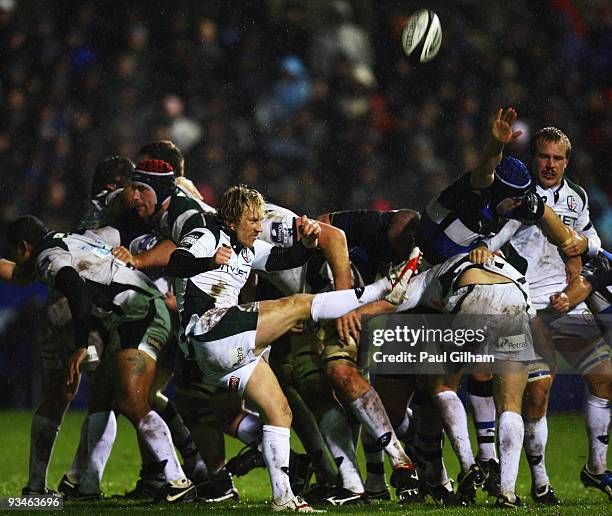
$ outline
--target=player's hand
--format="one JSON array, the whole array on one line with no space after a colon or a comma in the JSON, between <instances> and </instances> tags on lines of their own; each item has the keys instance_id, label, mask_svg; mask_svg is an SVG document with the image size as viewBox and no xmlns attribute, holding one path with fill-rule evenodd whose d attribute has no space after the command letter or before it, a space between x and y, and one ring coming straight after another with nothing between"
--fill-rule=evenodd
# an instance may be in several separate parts
<instances>
[{"instance_id":1,"label":"player's hand","mask_svg":"<svg viewBox=\"0 0 612 516\"><path fill-rule=\"evenodd\" d=\"M122 246L118 247L113 248L112 253L114 257L122 262L127 265L128 264L138 269L136 256L132 255L128 249Z\"/></svg>"},{"instance_id":2,"label":"player's hand","mask_svg":"<svg viewBox=\"0 0 612 516\"><path fill-rule=\"evenodd\" d=\"M71 385L79 379L80 375L81 365L87 356L87 348L81 348L76 349L69 360L68 364L68 368L66 380L66 385Z\"/></svg>"},{"instance_id":3,"label":"player's hand","mask_svg":"<svg viewBox=\"0 0 612 516\"><path fill-rule=\"evenodd\" d=\"M318 243L318 238L321 232L321 228L319 224L316 220L309 219L306 215L303 215L300 220L299 230L301 237L302 244L307 248L313 248L317 247Z\"/></svg>"},{"instance_id":4,"label":"player's hand","mask_svg":"<svg viewBox=\"0 0 612 516\"><path fill-rule=\"evenodd\" d=\"M213 257L213 262L217 265L221 265L228 264L230 260L232 254L232 250L231 246L224 244L218 248L215 253Z\"/></svg>"},{"instance_id":5,"label":"player's hand","mask_svg":"<svg viewBox=\"0 0 612 516\"><path fill-rule=\"evenodd\" d=\"M588 240L586 237L578 235L578 234L572 230L573 236L564 242L563 241L562 248L563 251L567 256L572 257L579 256L586 252L588 248Z\"/></svg>"},{"instance_id":6,"label":"player's hand","mask_svg":"<svg viewBox=\"0 0 612 516\"><path fill-rule=\"evenodd\" d=\"M564 313L568 312L570 308L570 303L568 297L565 293L561 292L562 293L557 293L550 296L550 305L553 310L557 312Z\"/></svg>"},{"instance_id":7,"label":"player's hand","mask_svg":"<svg viewBox=\"0 0 612 516\"><path fill-rule=\"evenodd\" d=\"M517 119L517 112L511 107L505 110L501 108L498 111L492 126L491 132L493 139L494 139L503 144L509 143L522 135L523 131L520 130L512 132L512 127Z\"/></svg>"},{"instance_id":8,"label":"player's hand","mask_svg":"<svg viewBox=\"0 0 612 516\"><path fill-rule=\"evenodd\" d=\"M473 263L482 265L493 260L494 254L485 247L483 246L479 246L469 252L468 256L469 260Z\"/></svg>"},{"instance_id":9,"label":"player's hand","mask_svg":"<svg viewBox=\"0 0 612 516\"><path fill-rule=\"evenodd\" d=\"M358 342L360 338L361 326L361 317L357 311L352 311L336 320L336 326L341 342L349 342L348 337L351 337Z\"/></svg>"}]
</instances>

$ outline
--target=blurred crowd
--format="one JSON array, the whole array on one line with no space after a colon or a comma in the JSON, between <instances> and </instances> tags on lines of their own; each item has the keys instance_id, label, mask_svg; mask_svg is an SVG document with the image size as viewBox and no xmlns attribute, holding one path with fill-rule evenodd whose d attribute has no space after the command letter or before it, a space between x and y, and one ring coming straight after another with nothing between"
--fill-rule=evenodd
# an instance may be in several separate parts
<instances>
[{"instance_id":1,"label":"blurred crowd","mask_svg":"<svg viewBox=\"0 0 612 516\"><path fill-rule=\"evenodd\" d=\"M507 151L530 162L529 133L545 125L556 125L569 135L575 148L568 174L589 192L593 222L609 247L612 242L612 216L609 166L612 156L612 5L604 0L585 2L566 0L495 2L474 1L426 2L372 0L162 1L133 2L38 0L0 0L1 75L0 101L0 229L17 214L35 213L55 229L69 229L75 222L89 192L93 168L102 157L118 154L134 158L141 145L153 139L172 139L186 155L186 172L212 206L228 185L242 182L259 189L272 201L311 215L344 208L421 208L453 178L474 166L487 136L488 119L501 106L516 107L525 136ZM432 64L412 66L401 53L400 34L409 14L425 4L439 14L443 29L442 49Z\"/></svg>"}]
</instances>

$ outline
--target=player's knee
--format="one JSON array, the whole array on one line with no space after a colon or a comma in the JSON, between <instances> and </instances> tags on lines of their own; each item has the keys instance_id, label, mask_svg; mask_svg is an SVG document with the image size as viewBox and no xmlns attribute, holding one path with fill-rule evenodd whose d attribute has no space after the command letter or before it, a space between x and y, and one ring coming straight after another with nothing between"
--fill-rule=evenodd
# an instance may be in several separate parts
<instances>
[{"instance_id":1,"label":"player's knee","mask_svg":"<svg viewBox=\"0 0 612 516\"><path fill-rule=\"evenodd\" d=\"M343 392L347 391L350 387L354 380L359 374L356 368L352 365L337 363L327 367L327 373L328 377L335 388Z\"/></svg>"},{"instance_id":2,"label":"player's knee","mask_svg":"<svg viewBox=\"0 0 612 516\"><path fill-rule=\"evenodd\" d=\"M523 411L529 419L540 419L546 415L550 393L551 381L550 379L543 379L543 380L532 382L527 385L523 402Z\"/></svg>"},{"instance_id":3,"label":"player's knee","mask_svg":"<svg viewBox=\"0 0 612 516\"><path fill-rule=\"evenodd\" d=\"M283 309L288 316L293 316L296 320L309 319L310 317L310 309L313 296L308 294L296 294L286 298Z\"/></svg>"}]
</instances>

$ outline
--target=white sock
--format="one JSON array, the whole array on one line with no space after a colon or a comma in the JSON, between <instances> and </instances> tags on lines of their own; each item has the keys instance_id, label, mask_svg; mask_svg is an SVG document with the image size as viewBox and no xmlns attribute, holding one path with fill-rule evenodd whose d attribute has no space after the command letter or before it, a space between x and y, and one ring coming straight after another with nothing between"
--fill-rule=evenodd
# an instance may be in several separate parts
<instances>
[{"instance_id":1,"label":"white sock","mask_svg":"<svg viewBox=\"0 0 612 516\"><path fill-rule=\"evenodd\" d=\"M85 494L94 494L100 492L100 484L104 471L106 465L109 458L116 435L117 425L114 411L90 413L88 417L87 440L89 453L86 467L83 473L79 486L79 490Z\"/></svg>"},{"instance_id":2,"label":"white sock","mask_svg":"<svg viewBox=\"0 0 612 516\"><path fill-rule=\"evenodd\" d=\"M606 399L589 394L586 404L586 424L589 443L589 453L587 467L588 471L594 474L603 474L607 469L607 455L611 416L611 403Z\"/></svg>"},{"instance_id":3,"label":"white sock","mask_svg":"<svg viewBox=\"0 0 612 516\"><path fill-rule=\"evenodd\" d=\"M388 293L390 286L389 282L387 278L382 278L376 282L367 286L353 289L328 292L317 294L313 297L311 308L311 316L314 321L325 319L335 319L359 307L381 299Z\"/></svg>"},{"instance_id":4,"label":"white sock","mask_svg":"<svg viewBox=\"0 0 612 516\"><path fill-rule=\"evenodd\" d=\"M545 466L545 451L548 435L547 419L544 415L543 417L535 420L531 420L527 418L524 419L524 446L532 477L532 483L536 488L549 485L550 481Z\"/></svg>"},{"instance_id":5,"label":"white sock","mask_svg":"<svg viewBox=\"0 0 612 516\"><path fill-rule=\"evenodd\" d=\"M262 429L263 425L261 419L254 414L246 412L236 428L236 437L245 444L252 446L259 444L262 439Z\"/></svg>"},{"instance_id":6,"label":"white sock","mask_svg":"<svg viewBox=\"0 0 612 516\"><path fill-rule=\"evenodd\" d=\"M364 431L361 435L363 448L366 461L366 467L367 475L365 485L366 492L375 492L384 490L388 488L385 477L384 464L384 450L375 438L368 432Z\"/></svg>"},{"instance_id":7,"label":"white sock","mask_svg":"<svg viewBox=\"0 0 612 516\"><path fill-rule=\"evenodd\" d=\"M483 461L487 461L490 459L497 459L495 443L496 410L493 395L493 381L479 382L470 377L467 382L468 402L473 417L477 435L478 449L478 458Z\"/></svg>"},{"instance_id":8,"label":"white sock","mask_svg":"<svg viewBox=\"0 0 612 516\"><path fill-rule=\"evenodd\" d=\"M443 422L444 428L451 442L452 447L458 457L461 467L462 472L466 472L475 462L471 446L467 425L467 418L464 406L455 392L451 391L443 391L434 396L434 400L439 410Z\"/></svg>"},{"instance_id":9,"label":"white sock","mask_svg":"<svg viewBox=\"0 0 612 516\"><path fill-rule=\"evenodd\" d=\"M87 465L88 455L88 433L89 415L83 421L81 427L79 444L72 463L66 474L69 481L75 484L79 483L82 475Z\"/></svg>"},{"instance_id":10,"label":"white sock","mask_svg":"<svg viewBox=\"0 0 612 516\"><path fill-rule=\"evenodd\" d=\"M355 493L363 493L365 489L361 477L358 465L352 437L352 433L344 412L338 407L334 407L326 412L321 418L318 425L325 440L337 464L342 481L343 487Z\"/></svg>"},{"instance_id":11,"label":"white sock","mask_svg":"<svg viewBox=\"0 0 612 516\"><path fill-rule=\"evenodd\" d=\"M55 422L42 416L34 414L31 426L31 433L28 488L37 492L42 492L46 487L47 472L50 459L60 426Z\"/></svg>"},{"instance_id":12,"label":"white sock","mask_svg":"<svg viewBox=\"0 0 612 516\"><path fill-rule=\"evenodd\" d=\"M375 437L379 444L387 453L391 461L392 465L412 463L410 459L404 450L393 429L381 400L375 389L371 387L362 396L350 403L350 407L353 413L362 424L365 430Z\"/></svg>"},{"instance_id":13,"label":"white sock","mask_svg":"<svg viewBox=\"0 0 612 516\"><path fill-rule=\"evenodd\" d=\"M520 414L509 411L503 411L499 418L499 430L500 466L500 488L501 494L512 498L515 494L515 486L519 468L520 458L524 434L523 420Z\"/></svg>"},{"instance_id":14,"label":"white sock","mask_svg":"<svg viewBox=\"0 0 612 516\"><path fill-rule=\"evenodd\" d=\"M290 484L288 473L290 449L290 430L287 428L269 425L263 425L262 440L262 450L264 458L270 478L272 490L272 498L275 503L281 505L291 500L294 496Z\"/></svg>"},{"instance_id":15,"label":"white sock","mask_svg":"<svg viewBox=\"0 0 612 516\"><path fill-rule=\"evenodd\" d=\"M416 458L417 464L423 471L423 477L430 485L435 486L444 484L449 480L443 460L443 439L444 431L441 416L430 395L422 389L417 389L414 394L413 403L414 420L416 429L416 447L420 456Z\"/></svg>"},{"instance_id":16,"label":"white sock","mask_svg":"<svg viewBox=\"0 0 612 516\"><path fill-rule=\"evenodd\" d=\"M137 426L137 430L144 441L157 461L166 461L164 469L164 473L167 482L185 479L185 475L178 460L171 438L170 431L168 427L161 417L155 411L151 411L141 419Z\"/></svg>"},{"instance_id":17,"label":"white sock","mask_svg":"<svg viewBox=\"0 0 612 516\"><path fill-rule=\"evenodd\" d=\"M172 441L181 454L186 469L192 478L204 478L208 473L207 468L193 441L191 434L177 410L175 404L169 399L167 405L159 414L167 425L170 431Z\"/></svg>"}]
</instances>

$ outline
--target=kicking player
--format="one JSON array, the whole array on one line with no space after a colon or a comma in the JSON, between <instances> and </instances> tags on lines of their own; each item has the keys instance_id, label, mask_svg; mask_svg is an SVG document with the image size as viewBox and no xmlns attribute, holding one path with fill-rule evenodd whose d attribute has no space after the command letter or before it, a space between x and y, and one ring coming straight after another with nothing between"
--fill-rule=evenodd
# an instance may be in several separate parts
<instances>
[{"instance_id":1,"label":"kicking player","mask_svg":"<svg viewBox=\"0 0 612 516\"><path fill-rule=\"evenodd\" d=\"M238 305L238 295L245 283L251 269L269 271L293 268L303 264L309 257L308 249L316 246L320 230L317 222L302 218L302 239L289 248L277 247L258 240L264 215L264 200L258 192L240 186L231 188L221 198L217 217L203 216L201 225L185 235L168 263L168 273L185 279L184 296L178 296L185 339L180 345L186 355L194 357L209 384L239 392L257 406L266 423L263 428L263 453L271 479L273 495L272 510L279 511L313 512L312 508L300 498L293 495L288 479L290 408L266 360L270 343L288 331L300 320L334 319L361 305L381 298L391 286L387 278L361 289L339 291L313 295L303 294L277 300ZM404 264L391 275L397 277L396 290L405 288L409 274Z\"/></svg>"},{"instance_id":2,"label":"kicking player","mask_svg":"<svg viewBox=\"0 0 612 516\"><path fill-rule=\"evenodd\" d=\"M148 397L155 372L155 360L169 337L170 318L162 295L145 275L130 269L111 255L111 246L92 233L86 235L57 233L48 230L40 220L29 215L15 220L7 229L9 247L17 265L29 268L31 280L36 277L55 288L67 298L74 324L76 349L68 361L67 384L78 382L82 364L87 356L89 330L95 322L114 339L97 370L90 406L88 430L89 460L86 468L90 474L85 474L79 486L80 495L94 499L101 497L99 485L114 439L116 424L112 403L128 417L157 460L165 462L164 471L167 482L161 499L171 503L190 501L195 498L195 487L185 476L177 459L167 426L157 413L151 410Z\"/></svg>"}]
</instances>

